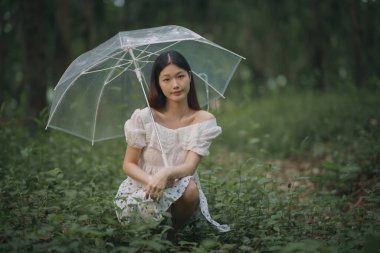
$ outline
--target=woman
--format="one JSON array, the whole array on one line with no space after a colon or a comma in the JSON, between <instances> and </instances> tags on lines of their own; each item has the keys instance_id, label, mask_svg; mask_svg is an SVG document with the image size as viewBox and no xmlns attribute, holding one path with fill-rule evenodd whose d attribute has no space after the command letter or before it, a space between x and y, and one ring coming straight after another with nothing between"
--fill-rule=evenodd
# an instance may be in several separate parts
<instances>
[{"instance_id":1,"label":"woman","mask_svg":"<svg viewBox=\"0 0 380 253\"><path fill-rule=\"evenodd\" d=\"M228 225L221 225L213 220L208 211L207 200L202 190L196 171L198 165L202 157L208 155L208 149L212 140L220 134L221 130L212 114L208 112L200 110L195 89L193 76L189 64L181 54L175 51L169 51L158 56L153 65L148 99L164 151L168 159L169 167L165 168L161 153L161 149L154 128L148 108L137 109L125 124L125 133L128 145L126 151L123 166L124 171L128 177L120 186L115 199L117 217L122 222L128 223L133 220L153 218L160 221L164 212L171 212L173 228L177 231L198 215L202 215L220 231L229 231Z\"/></svg>"}]
</instances>

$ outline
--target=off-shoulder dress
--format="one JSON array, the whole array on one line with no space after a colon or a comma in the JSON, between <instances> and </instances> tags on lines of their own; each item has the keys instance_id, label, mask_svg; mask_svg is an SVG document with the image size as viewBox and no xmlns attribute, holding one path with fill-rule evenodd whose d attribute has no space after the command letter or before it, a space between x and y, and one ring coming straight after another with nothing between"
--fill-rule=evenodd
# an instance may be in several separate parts
<instances>
[{"instance_id":1,"label":"off-shoulder dress","mask_svg":"<svg viewBox=\"0 0 380 253\"><path fill-rule=\"evenodd\" d=\"M165 189L163 196L159 201L154 201L150 199L145 199L145 193L142 184L128 177L122 182L114 199L116 210L116 214L120 222L127 223L136 218L141 219L152 218L159 221L162 217L162 214L168 210L171 204L181 197L188 185L191 178L193 177L198 189L200 198L198 213L204 216L204 218L220 231L225 232L230 230L229 225L222 225L213 220L209 212L207 200L201 186L197 172L191 176L187 176L176 180L174 186ZM215 117L208 120L175 129L168 128L156 123L161 142L166 154L169 165L175 166L183 163L189 150L203 156L209 155L209 148L213 139L221 133L221 128L217 125ZM142 153L138 166L153 176L159 170L166 169L161 155L161 151L157 137L154 131L154 127L150 117L150 113L148 108L135 110L130 119L126 121L124 128L127 144L130 146L143 149Z\"/></svg>"}]
</instances>

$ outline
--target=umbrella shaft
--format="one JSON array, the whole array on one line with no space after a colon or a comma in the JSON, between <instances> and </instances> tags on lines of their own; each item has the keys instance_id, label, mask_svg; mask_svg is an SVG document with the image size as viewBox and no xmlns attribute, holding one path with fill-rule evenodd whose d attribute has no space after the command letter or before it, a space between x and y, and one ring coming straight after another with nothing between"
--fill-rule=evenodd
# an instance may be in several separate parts
<instances>
[{"instance_id":1,"label":"umbrella shaft","mask_svg":"<svg viewBox=\"0 0 380 253\"><path fill-rule=\"evenodd\" d=\"M166 168L170 166L169 165L167 159L166 154L161 143L161 142L157 128L153 115L151 108L148 101L146 93L144 87L142 79L141 69L140 68L137 61L132 49L130 48L129 47L128 51L131 57L135 68L134 73L135 71L138 80L140 84L143 91L144 97L146 101L147 105L149 109L151 119L153 123L154 128L162 154L162 158L165 166Z\"/></svg>"}]
</instances>

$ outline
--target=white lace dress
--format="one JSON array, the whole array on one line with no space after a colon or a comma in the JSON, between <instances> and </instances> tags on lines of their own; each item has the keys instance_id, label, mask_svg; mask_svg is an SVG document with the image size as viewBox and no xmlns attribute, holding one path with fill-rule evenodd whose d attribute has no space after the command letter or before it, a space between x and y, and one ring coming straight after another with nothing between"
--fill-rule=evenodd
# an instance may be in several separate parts
<instances>
[{"instance_id":1,"label":"white lace dress","mask_svg":"<svg viewBox=\"0 0 380 253\"><path fill-rule=\"evenodd\" d=\"M221 232L225 232L230 230L229 225L222 225L213 220L209 214L207 200L202 190L196 171L193 176L188 176L177 180L173 187L165 189L163 196L159 201L154 201L150 199L145 199L145 194L143 185L129 177L122 182L115 197L116 214L120 222L127 223L134 219L147 219L152 218L156 220L160 220L163 213L167 211L171 204L180 198L184 192L191 178L194 177L194 179L199 191L200 201L199 210L202 215ZM209 147L213 139L221 133L221 129L216 123L216 119L210 119L205 121L176 129L170 129L156 123L162 145L166 152L169 165L175 166L183 163L187 153L190 150L202 156L207 156L209 153ZM129 146L143 149L139 164L141 168L151 175L155 174L158 170L165 169L158 140L150 117L148 107L141 110L137 109L126 123L124 127L126 139Z\"/></svg>"}]
</instances>

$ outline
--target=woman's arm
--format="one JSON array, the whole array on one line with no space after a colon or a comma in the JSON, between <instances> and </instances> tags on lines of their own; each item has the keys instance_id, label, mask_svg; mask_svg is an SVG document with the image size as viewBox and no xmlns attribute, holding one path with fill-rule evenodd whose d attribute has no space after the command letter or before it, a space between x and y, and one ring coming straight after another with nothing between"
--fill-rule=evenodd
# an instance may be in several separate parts
<instances>
[{"instance_id":1,"label":"woman's arm","mask_svg":"<svg viewBox=\"0 0 380 253\"><path fill-rule=\"evenodd\" d=\"M172 167L171 167L167 170L169 175L167 177L171 178L175 179L193 175L197 168L199 163L200 163L202 157L196 153L192 151L188 151L186 158L184 163L178 166Z\"/></svg>"},{"instance_id":2,"label":"woman's arm","mask_svg":"<svg viewBox=\"0 0 380 253\"><path fill-rule=\"evenodd\" d=\"M148 184L148 183L151 178L152 177L138 166L138 162L140 158L142 151L142 149L135 148L130 146L127 146L127 147L123 164L123 169L127 176L128 176L144 185Z\"/></svg>"},{"instance_id":3,"label":"woman's arm","mask_svg":"<svg viewBox=\"0 0 380 253\"><path fill-rule=\"evenodd\" d=\"M160 196L160 195L165 188L169 179L173 179L180 178L193 175L201 159L201 156L192 151L188 151L186 158L184 163L178 166L172 167L165 169L160 170L154 175L150 179L145 188L146 192L146 198L151 197L149 198L155 199Z\"/></svg>"}]
</instances>

